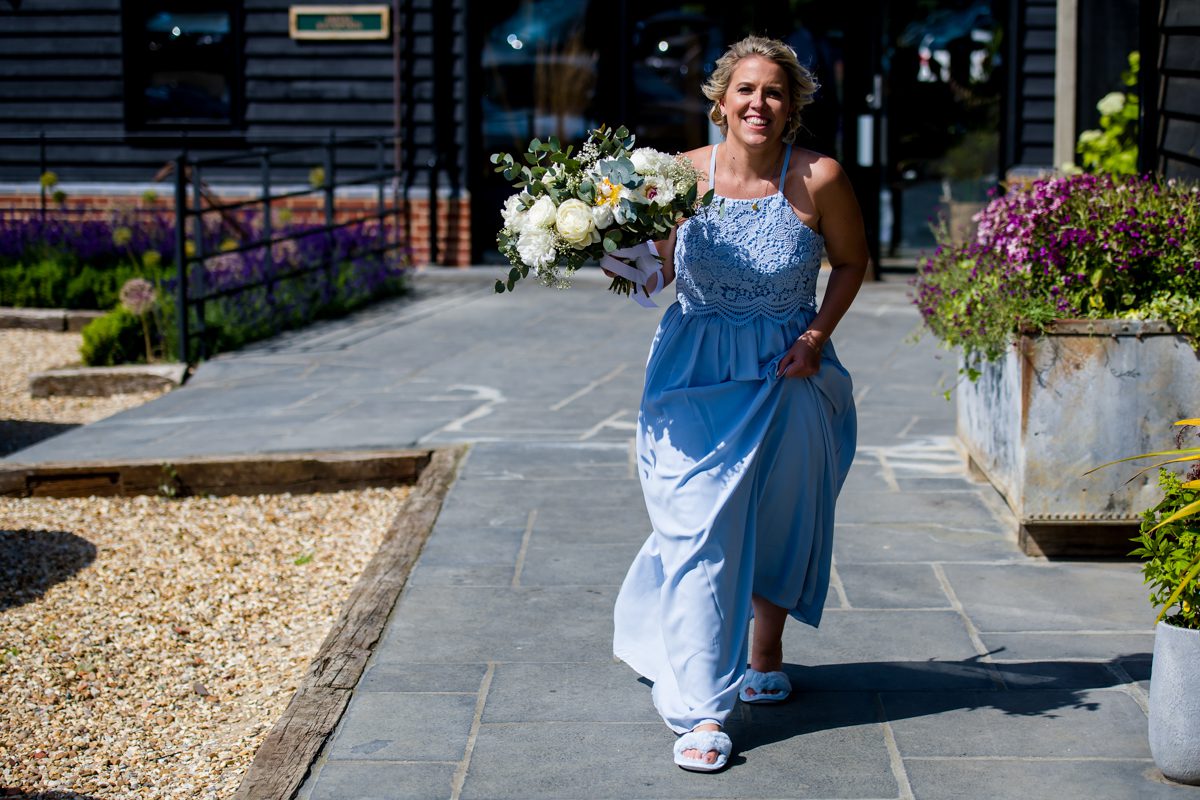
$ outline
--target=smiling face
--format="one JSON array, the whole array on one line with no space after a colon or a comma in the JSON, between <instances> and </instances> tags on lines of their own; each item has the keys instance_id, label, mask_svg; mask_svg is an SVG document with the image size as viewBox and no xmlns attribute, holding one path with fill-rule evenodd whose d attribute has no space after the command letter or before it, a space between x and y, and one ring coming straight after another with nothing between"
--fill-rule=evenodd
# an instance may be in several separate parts
<instances>
[{"instance_id":1,"label":"smiling face","mask_svg":"<svg viewBox=\"0 0 1200 800\"><path fill-rule=\"evenodd\" d=\"M790 107L788 78L783 68L770 59L755 55L741 59L732 72L728 87L719 105L728 125L728 136L737 138L749 145L759 145L781 139L786 128Z\"/></svg>"}]
</instances>

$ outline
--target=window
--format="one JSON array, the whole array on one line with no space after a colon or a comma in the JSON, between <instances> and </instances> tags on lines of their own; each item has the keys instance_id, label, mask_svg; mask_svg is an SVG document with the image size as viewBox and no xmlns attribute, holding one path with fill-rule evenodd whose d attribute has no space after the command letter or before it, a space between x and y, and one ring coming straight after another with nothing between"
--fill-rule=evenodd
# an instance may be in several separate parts
<instances>
[{"instance_id":1,"label":"window","mask_svg":"<svg viewBox=\"0 0 1200 800\"><path fill-rule=\"evenodd\" d=\"M243 82L240 2L154 2L150 0L126 0L123 13L126 114L126 126L130 129L225 129L241 127Z\"/></svg>"}]
</instances>

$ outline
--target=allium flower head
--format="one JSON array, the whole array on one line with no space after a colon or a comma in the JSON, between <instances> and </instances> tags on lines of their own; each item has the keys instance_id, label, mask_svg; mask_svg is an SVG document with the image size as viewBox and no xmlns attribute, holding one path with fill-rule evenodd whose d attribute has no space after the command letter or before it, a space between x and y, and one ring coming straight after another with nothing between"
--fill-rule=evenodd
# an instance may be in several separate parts
<instances>
[{"instance_id":1,"label":"allium flower head","mask_svg":"<svg viewBox=\"0 0 1200 800\"><path fill-rule=\"evenodd\" d=\"M154 286L148 281L141 278L131 278L125 282L120 291L120 297L121 305L136 316L141 316L153 308L156 300Z\"/></svg>"}]
</instances>

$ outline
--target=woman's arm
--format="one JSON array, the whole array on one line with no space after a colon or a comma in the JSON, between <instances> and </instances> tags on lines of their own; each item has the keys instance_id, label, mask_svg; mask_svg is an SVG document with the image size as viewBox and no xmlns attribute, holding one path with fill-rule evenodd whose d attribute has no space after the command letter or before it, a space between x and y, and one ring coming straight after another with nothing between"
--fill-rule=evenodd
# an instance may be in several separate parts
<instances>
[{"instance_id":1,"label":"woman's arm","mask_svg":"<svg viewBox=\"0 0 1200 800\"><path fill-rule=\"evenodd\" d=\"M848 178L836 161L822 158L814 166L810 192L818 214L832 271L818 315L780 361L779 376L807 377L817 372L820 364L820 351L850 306L861 286L867 267L869 256L861 212Z\"/></svg>"},{"instance_id":2,"label":"woman's arm","mask_svg":"<svg viewBox=\"0 0 1200 800\"><path fill-rule=\"evenodd\" d=\"M662 270L662 286L666 287L672 283L675 276L673 258L677 232L677 227L672 229L669 238L653 242L661 260ZM649 283L654 284L646 286L649 291L657 291L657 277L653 277Z\"/></svg>"}]
</instances>

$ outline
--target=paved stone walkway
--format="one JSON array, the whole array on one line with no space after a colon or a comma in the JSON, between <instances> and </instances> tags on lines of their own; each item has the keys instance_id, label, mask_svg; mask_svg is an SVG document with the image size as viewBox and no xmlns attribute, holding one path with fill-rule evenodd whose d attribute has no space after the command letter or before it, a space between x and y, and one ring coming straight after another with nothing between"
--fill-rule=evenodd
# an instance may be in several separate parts
<instances>
[{"instance_id":1,"label":"paved stone walkway","mask_svg":"<svg viewBox=\"0 0 1200 800\"><path fill-rule=\"evenodd\" d=\"M595 275L563 295L529 285L501 298L491 294L489 271L420 276L418 296L206 362L187 386L155 402L16 453L9 461L182 455L472 442L462 472L342 722L300 794L306 800L481 798L1095 798L1200 797L1200 790L1168 785L1156 776L1145 737L1152 616L1136 565L1032 560L1016 550L1010 516L990 487L969 481L953 445L953 407L941 397L954 378L953 360L930 341L910 342L917 320L900 283L868 285L835 337L841 358L855 376L860 416L860 448L838 510L834 580L821 630L790 623L785 634L786 668L798 688L793 701L778 707L739 707L730 726L736 749L731 768L719 775L685 774L669 761L673 737L651 709L648 687L610 654L612 604L624 571L649 529L631 459L631 439L646 349L658 315L605 296Z\"/></svg>"}]
</instances>

